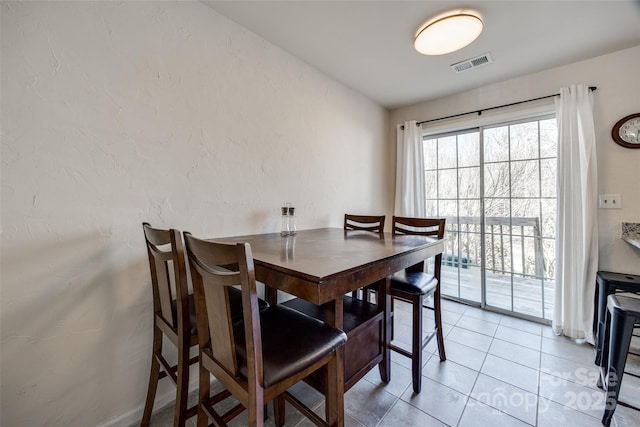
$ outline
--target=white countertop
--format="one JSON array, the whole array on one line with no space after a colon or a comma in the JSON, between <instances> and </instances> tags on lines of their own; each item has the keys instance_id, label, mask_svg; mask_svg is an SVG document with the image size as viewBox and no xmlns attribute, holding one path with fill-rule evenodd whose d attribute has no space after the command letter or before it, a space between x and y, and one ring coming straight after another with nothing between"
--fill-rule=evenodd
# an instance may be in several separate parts
<instances>
[{"instance_id":1,"label":"white countertop","mask_svg":"<svg viewBox=\"0 0 640 427\"><path fill-rule=\"evenodd\" d=\"M622 229L621 238L628 243L636 248L640 249L640 223L622 222Z\"/></svg>"},{"instance_id":2,"label":"white countertop","mask_svg":"<svg viewBox=\"0 0 640 427\"><path fill-rule=\"evenodd\" d=\"M622 239L633 246L639 249L640 249L640 236L623 236Z\"/></svg>"}]
</instances>

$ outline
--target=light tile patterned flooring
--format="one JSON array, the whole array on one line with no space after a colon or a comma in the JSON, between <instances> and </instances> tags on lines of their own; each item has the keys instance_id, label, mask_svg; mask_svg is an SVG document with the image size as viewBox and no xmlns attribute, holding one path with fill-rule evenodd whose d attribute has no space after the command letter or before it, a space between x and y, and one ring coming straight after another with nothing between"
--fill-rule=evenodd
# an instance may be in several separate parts
<instances>
[{"instance_id":1,"label":"light tile patterned flooring","mask_svg":"<svg viewBox=\"0 0 640 427\"><path fill-rule=\"evenodd\" d=\"M345 425L349 427L456 426L460 427L483 426L600 426L604 402L604 392L596 387L598 371L593 363L594 347L554 335L550 327L482 310L444 300L443 319L447 360L440 363L434 340L425 348L422 392L413 394L409 359L392 352L392 377L389 384L382 383L377 369L373 370L345 394ZM395 336L397 341L408 342L411 318L409 305L396 302ZM304 384L298 384L292 389L293 393L319 413L324 414L323 396ZM623 378L621 400L640 407L640 379L628 375ZM640 412L618 405L612 426L640 426ZM172 426L172 410L171 406L156 412L151 420L153 426ZM309 426L313 425L288 406L285 426ZM640 358L630 355L626 370L640 374ZM246 416L240 415L229 425L246 426ZM431 311L425 310L425 331L432 326ZM271 416L265 425L274 426ZM187 425L195 426L195 417Z\"/></svg>"}]
</instances>

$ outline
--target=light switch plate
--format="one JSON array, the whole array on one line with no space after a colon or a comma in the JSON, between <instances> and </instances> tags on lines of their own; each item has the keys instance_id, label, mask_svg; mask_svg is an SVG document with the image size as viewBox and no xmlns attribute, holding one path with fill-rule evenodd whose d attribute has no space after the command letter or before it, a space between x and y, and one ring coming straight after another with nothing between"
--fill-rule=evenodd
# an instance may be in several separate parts
<instances>
[{"instance_id":1,"label":"light switch plate","mask_svg":"<svg viewBox=\"0 0 640 427\"><path fill-rule=\"evenodd\" d=\"M599 197L599 209L622 209L621 195L619 194L600 194Z\"/></svg>"}]
</instances>

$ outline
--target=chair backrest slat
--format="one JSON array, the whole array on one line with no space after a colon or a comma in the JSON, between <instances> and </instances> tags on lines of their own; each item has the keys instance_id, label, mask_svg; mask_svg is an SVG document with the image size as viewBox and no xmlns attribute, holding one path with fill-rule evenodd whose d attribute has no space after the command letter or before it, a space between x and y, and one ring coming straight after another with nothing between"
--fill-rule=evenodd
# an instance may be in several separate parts
<instances>
[{"instance_id":1,"label":"chair backrest slat","mask_svg":"<svg viewBox=\"0 0 640 427\"><path fill-rule=\"evenodd\" d=\"M164 260L159 257L154 257L156 268L157 287L160 301L161 314L165 321L175 328L176 326L176 319L174 315L172 302L174 293L171 278L169 268L169 264L171 261Z\"/></svg>"},{"instance_id":2,"label":"chair backrest slat","mask_svg":"<svg viewBox=\"0 0 640 427\"><path fill-rule=\"evenodd\" d=\"M414 235L437 236L439 239L443 238L446 219L436 218L421 218L401 217L393 216L393 226L392 233L395 235L403 234Z\"/></svg>"},{"instance_id":3,"label":"chair backrest slat","mask_svg":"<svg viewBox=\"0 0 640 427\"><path fill-rule=\"evenodd\" d=\"M177 326L177 309L174 309L174 300L180 301L188 295L186 277L182 277L184 266L184 258L182 243L177 230L166 230L153 228L147 223L143 223L143 227L148 255L151 275L154 299L154 311L162 317L166 323L176 330Z\"/></svg>"},{"instance_id":4,"label":"chair backrest slat","mask_svg":"<svg viewBox=\"0 0 640 427\"><path fill-rule=\"evenodd\" d=\"M382 234L384 231L385 215L380 216L360 215L345 214L344 219L344 230L359 230L375 232Z\"/></svg>"},{"instance_id":5,"label":"chair backrest slat","mask_svg":"<svg viewBox=\"0 0 640 427\"><path fill-rule=\"evenodd\" d=\"M208 327L212 356L218 361L230 372L237 376L238 369L235 352L233 328L231 317L227 287L226 283L233 285L238 283L239 273L235 273L231 276L226 276L220 277L215 274L208 276L207 273L201 270L201 274L206 275L202 277L204 295L208 316ZM219 280L221 279L232 279L230 280Z\"/></svg>"},{"instance_id":6,"label":"chair backrest slat","mask_svg":"<svg viewBox=\"0 0 640 427\"><path fill-rule=\"evenodd\" d=\"M394 236L399 235L414 235L433 236L443 240L445 229L446 219L442 218L429 218L403 217L393 216L392 221L392 233ZM434 276L440 281L441 266L442 260L442 254L440 253L434 257ZM414 271L421 271L426 267L423 261L407 269Z\"/></svg>"}]
</instances>

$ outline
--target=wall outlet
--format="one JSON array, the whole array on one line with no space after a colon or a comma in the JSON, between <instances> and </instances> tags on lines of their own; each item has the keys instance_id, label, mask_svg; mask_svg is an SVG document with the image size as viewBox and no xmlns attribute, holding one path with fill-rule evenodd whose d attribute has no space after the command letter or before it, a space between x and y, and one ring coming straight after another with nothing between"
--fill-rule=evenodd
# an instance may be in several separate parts
<instances>
[{"instance_id":1,"label":"wall outlet","mask_svg":"<svg viewBox=\"0 0 640 427\"><path fill-rule=\"evenodd\" d=\"M622 209L621 194L603 194L599 196L599 209Z\"/></svg>"}]
</instances>

